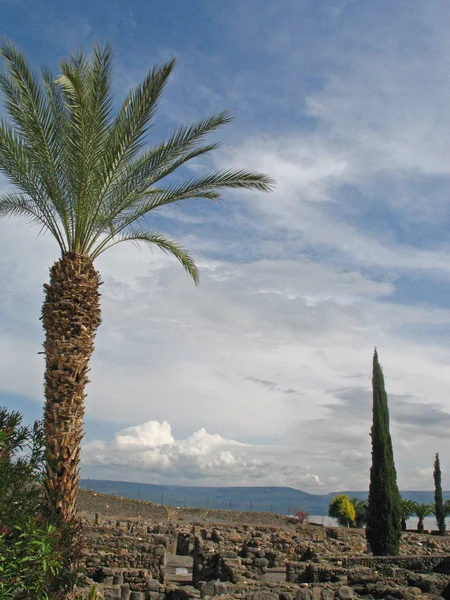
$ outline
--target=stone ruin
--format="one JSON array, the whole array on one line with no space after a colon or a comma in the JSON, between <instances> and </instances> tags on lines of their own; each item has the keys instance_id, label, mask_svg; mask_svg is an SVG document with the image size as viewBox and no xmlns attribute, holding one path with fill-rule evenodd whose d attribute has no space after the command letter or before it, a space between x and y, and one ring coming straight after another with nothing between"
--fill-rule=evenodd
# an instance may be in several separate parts
<instances>
[{"instance_id":1,"label":"stone ruin","mask_svg":"<svg viewBox=\"0 0 450 600\"><path fill-rule=\"evenodd\" d=\"M285 518L275 525L209 523L202 521L186 522L186 515L176 520L167 520L168 513L166 519L158 523L136 519L113 519L96 516L95 522L85 522L86 549L84 562L87 578L86 586L96 582L103 600L188 600L192 598L223 600L349 600L353 598L410 600L422 598L442 598L450 600L450 537L441 538L429 535L405 534L402 539L402 554L397 557L374 557L367 553L364 531L341 528L328 528L317 525L291 525Z\"/></svg>"}]
</instances>

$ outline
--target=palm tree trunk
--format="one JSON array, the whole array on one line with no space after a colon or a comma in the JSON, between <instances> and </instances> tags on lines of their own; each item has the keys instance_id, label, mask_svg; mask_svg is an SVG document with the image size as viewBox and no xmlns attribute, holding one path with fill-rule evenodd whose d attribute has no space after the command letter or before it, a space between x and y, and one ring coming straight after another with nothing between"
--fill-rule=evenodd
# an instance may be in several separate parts
<instances>
[{"instance_id":1,"label":"palm tree trunk","mask_svg":"<svg viewBox=\"0 0 450 600\"><path fill-rule=\"evenodd\" d=\"M424 529L424 517L419 517L417 528L417 530L419 533L423 533Z\"/></svg>"},{"instance_id":2,"label":"palm tree trunk","mask_svg":"<svg viewBox=\"0 0 450 600\"><path fill-rule=\"evenodd\" d=\"M79 468L80 446L83 435L83 426L85 387L89 380L87 376L89 361L94 348L94 339L100 322L99 289L101 282L91 260L83 255L67 253L50 269L50 285L44 285L45 297L42 312L43 325L45 332L44 348L46 361L44 426L46 441L46 477L45 484L51 510L65 521L70 521L75 517L77 496L79 485Z\"/></svg>"}]
</instances>

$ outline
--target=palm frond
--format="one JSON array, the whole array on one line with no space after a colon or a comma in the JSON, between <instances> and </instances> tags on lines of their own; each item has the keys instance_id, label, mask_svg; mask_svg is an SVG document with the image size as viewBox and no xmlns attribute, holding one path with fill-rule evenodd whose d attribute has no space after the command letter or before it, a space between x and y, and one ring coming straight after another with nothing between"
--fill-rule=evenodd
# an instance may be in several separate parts
<instances>
[{"instance_id":1,"label":"palm frond","mask_svg":"<svg viewBox=\"0 0 450 600\"><path fill-rule=\"evenodd\" d=\"M149 187L170 174L187 162L210 152L219 147L220 143L214 143L202 146L195 146L208 134L232 120L232 114L226 110L187 126L181 127L169 137L169 139L155 147L150 149L125 166L121 175L111 188L107 196L103 202L98 204L96 213L87 235L91 237L91 246L99 234L103 233L104 229L109 227L114 217L128 206L131 200L147 192Z\"/></svg>"},{"instance_id":2,"label":"palm frond","mask_svg":"<svg viewBox=\"0 0 450 600\"><path fill-rule=\"evenodd\" d=\"M232 120L232 115L227 110L192 124L181 127L171 135L169 139L154 148L151 148L138 158L130 162L112 191L114 195L120 195L124 188L129 195L136 191L140 192L147 189L185 163L195 158L210 152L219 147L220 143L214 143L202 146L197 145L210 133Z\"/></svg>"},{"instance_id":3,"label":"palm frond","mask_svg":"<svg viewBox=\"0 0 450 600\"><path fill-rule=\"evenodd\" d=\"M61 237L61 233L55 225L55 215L51 214L51 210L42 210L42 206L37 203L32 199L23 194L17 194L8 193L0 195L0 218L4 216L25 216L32 224L37 224L51 232L59 244L62 252L67 250Z\"/></svg>"},{"instance_id":4,"label":"palm frond","mask_svg":"<svg viewBox=\"0 0 450 600\"><path fill-rule=\"evenodd\" d=\"M30 159L39 170L41 184L47 194L52 200L65 228L68 224L67 217L67 205L61 191L55 166L58 154L58 150L54 143L55 138L54 123L50 116L45 92L32 71L28 66L23 54L7 39L0 47L0 55L3 59L4 68L0 72L0 87L5 99L5 105L16 127L21 139L28 148Z\"/></svg>"},{"instance_id":5,"label":"palm frond","mask_svg":"<svg viewBox=\"0 0 450 600\"><path fill-rule=\"evenodd\" d=\"M159 232L147 231L139 231L131 230L116 236L111 236L93 253L92 258L95 258L110 248L120 243L128 241L136 243L144 243L150 246L155 246L167 253L175 257L182 265L192 278L197 286L199 282L199 274L198 269L193 259L185 249L177 243Z\"/></svg>"},{"instance_id":6,"label":"palm frond","mask_svg":"<svg viewBox=\"0 0 450 600\"><path fill-rule=\"evenodd\" d=\"M117 178L121 174L122 170L142 148L152 120L158 106L160 98L175 64L175 58L167 63L160 66L156 65L148 73L141 84L132 89L124 101L110 130L105 150L103 164L103 179L102 196L107 196L110 186Z\"/></svg>"},{"instance_id":7,"label":"palm frond","mask_svg":"<svg viewBox=\"0 0 450 600\"><path fill-rule=\"evenodd\" d=\"M19 187L24 193L15 195L22 198L28 197L34 204L36 213L40 215L40 221L53 233L62 251L66 248L63 233L59 224L60 218L57 205L50 200L42 183L39 170L35 164L30 150L18 136L10 125L0 120L0 171L8 177L10 181ZM12 194L6 194L5 197L12 198Z\"/></svg>"},{"instance_id":8,"label":"palm frond","mask_svg":"<svg viewBox=\"0 0 450 600\"><path fill-rule=\"evenodd\" d=\"M184 165L216 149L220 144L214 141L207 143L205 137L232 120L232 114L224 111L178 129L162 142L146 150L147 137L162 93L175 64L175 60L152 67L141 83L131 90L115 116L112 93L112 49L109 44L95 45L90 57L80 51L61 61L58 78L48 69L42 70L40 80L28 65L23 55L9 40L0 43L0 87L10 122L0 121L0 170L22 193L3 197L1 214L24 214L52 232L63 251L75 252L94 258L111 245L129 240L153 243L168 251L180 252L186 269L192 260L183 250L160 234L140 233L139 226L150 211L191 198L220 199L224 189L249 189L269 191L273 183L267 176L242 170L224 170L174 183L169 177Z\"/></svg>"},{"instance_id":9,"label":"palm frond","mask_svg":"<svg viewBox=\"0 0 450 600\"><path fill-rule=\"evenodd\" d=\"M273 180L264 175L241 170L220 170L204 176L191 179L160 190L151 190L147 193L135 194L134 198L122 212L114 220L115 231L120 231L143 217L149 212L167 205L179 202L183 200L197 198L209 199L216 201L220 199L222 190L226 188L237 189L252 189L260 191L269 191L273 184Z\"/></svg>"},{"instance_id":10,"label":"palm frond","mask_svg":"<svg viewBox=\"0 0 450 600\"><path fill-rule=\"evenodd\" d=\"M101 199L101 174L107 138L110 130L113 101L111 92L112 74L112 47L107 44L103 46L94 45L93 58L89 61L83 53L74 54L70 60L62 60L60 64L61 76L56 80L63 93L68 110L68 123L65 138L65 158L74 195L73 201L74 205L75 224L73 236L76 251L83 251L87 230L98 203Z\"/></svg>"}]
</instances>

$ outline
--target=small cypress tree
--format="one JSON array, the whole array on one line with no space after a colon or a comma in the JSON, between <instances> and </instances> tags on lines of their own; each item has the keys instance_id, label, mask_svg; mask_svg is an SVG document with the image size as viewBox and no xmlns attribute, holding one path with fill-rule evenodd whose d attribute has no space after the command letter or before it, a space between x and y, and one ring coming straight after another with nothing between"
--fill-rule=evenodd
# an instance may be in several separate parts
<instances>
[{"instance_id":1,"label":"small cypress tree","mask_svg":"<svg viewBox=\"0 0 450 600\"><path fill-rule=\"evenodd\" d=\"M400 549L401 527L401 519L400 496L397 484L392 444L389 428L389 415L387 397L382 370L378 360L376 348L373 359L373 421L371 433L372 441L372 464L370 475L366 536L374 555L381 556L397 555Z\"/></svg>"},{"instance_id":2,"label":"small cypress tree","mask_svg":"<svg viewBox=\"0 0 450 600\"><path fill-rule=\"evenodd\" d=\"M441 474L440 463L439 459L439 455L440 454L436 453L435 457L433 477L434 477L435 489L434 497L435 501L435 512L436 520L438 527L439 531L439 535L444 536L446 531L445 516L442 493Z\"/></svg>"}]
</instances>

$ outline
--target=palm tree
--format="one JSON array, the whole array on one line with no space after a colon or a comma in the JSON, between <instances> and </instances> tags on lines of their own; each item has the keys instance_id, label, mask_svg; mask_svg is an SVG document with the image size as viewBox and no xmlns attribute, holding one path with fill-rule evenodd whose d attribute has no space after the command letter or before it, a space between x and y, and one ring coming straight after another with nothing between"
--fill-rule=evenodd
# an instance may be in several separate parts
<instances>
[{"instance_id":1,"label":"palm tree","mask_svg":"<svg viewBox=\"0 0 450 600\"><path fill-rule=\"evenodd\" d=\"M400 498L401 523L401 527L402 531L406 531L407 527L407 520L413 515L415 511L414 502L408 499Z\"/></svg>"},{"instance_id":2,"label":"palm tree","mask_svg":"<svg viewBox=\"0 0 450 600\"><path fill-rule=\"evenodd\" d=\"M63 520L70 521L75 515L79 476L79 460L89 360L93 351L96 331L101 322L99 299L100 276L94 266L95 259L114 245L128 241L157 247L176 258L197 284L199 276L197 266L189 253L173 240L149 228L147 217L151 211L191 198L219 199L224 188L245 188L268 192L273 182L266 176L242 170L223 170L183 180L171 180L169 176L188 162L217 148L218 143L204 143L205 136L231 121L230 113L222 112L179 129L156 146L147 147L147 135L162 93L175 64L175 60L152 68L141 83L130 91L118 111L114 110L112 92L112 49L109 44L95 45L90 58L80 51L60 61L60 73L57 78L46 68L38 75L32 71L22 53L9 41L3 41L0 46L3 69L0 73L0 85L9 119L0 121L0 168L17 190L0 196L0 216L23 216L53 235L62 254L50 271L50 283L46 285L42 316L44 330L45 380L46 489L51 507Z\"/></svg>"},{"instance_id":3,"label":"palm tree","mask_svg":"<svg viewBox=\"0 0 450 600\"><path fill-rule=\"evenodd\" d=\"M421 503L417 502L414 502L414 512L418 518L417 532L422 533L424 529L424 518L432 513L432 507L428 504Z\"/></svg>"}]
</instances>

